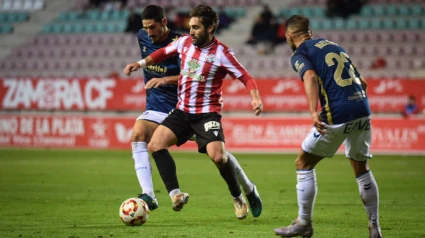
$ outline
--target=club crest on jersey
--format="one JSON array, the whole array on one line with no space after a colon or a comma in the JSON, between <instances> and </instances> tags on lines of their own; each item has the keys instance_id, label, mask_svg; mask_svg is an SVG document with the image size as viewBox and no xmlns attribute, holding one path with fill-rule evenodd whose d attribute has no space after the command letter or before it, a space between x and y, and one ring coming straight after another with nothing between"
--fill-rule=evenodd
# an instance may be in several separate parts
<instances>
[{"instance_id":1,"label":"club crest on jersey","mask_svg":"<svg viewBox=\"0 0 425 238\"><path fill-rule=\"evenodd\" d=\"M215 55L213 54L211 54L207 56L207 62L211 63L215 61Z\"/></svg>"},{"instance_id":2,"label":"club crest on jersey","mask_svg":"<svg viewBox=\"0 0 425 238\"><path fill-rule=\"evenodd\" d=\"M220 123L216 121L210 121L206 123L205 122L204 127L206 132L210 130L219 130L220 128Z\"/></svg>"},{"instance_id":3,"label":"club crest on jersey","mask_svg":"<svg viewBox=\"0 0 425 238\"><path fill-rule=\"evenodd\" d=\"M191 60L187 62L189 69L185 69L180 73L184 76L186 76L198 81L203 82L205 81L205 77L199 74L196 74L196 70L200 68L201 66L197 59L191 59Z\"/></svg>"}]
</instances>

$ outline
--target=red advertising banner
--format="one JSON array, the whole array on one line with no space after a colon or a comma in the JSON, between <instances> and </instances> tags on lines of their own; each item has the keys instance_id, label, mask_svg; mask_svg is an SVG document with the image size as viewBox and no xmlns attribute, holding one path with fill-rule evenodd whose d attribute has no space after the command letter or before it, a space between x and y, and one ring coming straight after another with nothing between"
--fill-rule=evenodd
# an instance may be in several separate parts
<instances>
[{"instance_id":1,"label":"red advertising banner","mask_svg":"<svg viewBox=\"0 0 425 238\"><path fill-rule=\"evenodd\" d=\"M51 79L25 79L7 78L0 80L0 96L1 102L0 109L7 110L25 109L40 110L102 110L143 111L146 105L144 84L142 80L124 80L108 78L100 79L93 78L83 79L65 79L61 78ZM409 95L414 95L420 108L425 108L425 80L393 79L369 79L368 98L373 112L401 112ZM303 83L298 79L258 79L257 83L262 97L265 112L295 112L308 110L308 103L304 91ZM225 80L222 87L224 106L223 111L251 111L250 97L244 86L239 80Z\"/></svg>"},{"instance_id":2,"label":"red advertising banner","mask_svg":"<svg viewBox=\"0 0 425 238\"><path fill-rule=\"evenodd\" d=\"M108 116L89 116L55 115L44 116L36 115L11 115L0 115L0 147L26 147L49 148L89 148L130 149L130 138L134 122L136 117ZM226 139L226 147L231 151L256 152L295 152L299 151L301 143L312 127L310 119L302 118L236 117L228 117L223 119L223 126ZM425 154L425 118L407 119L373 118L372 123L372 153ZM196 150L196 143L188 142L179 149Z\"/></svg>"}]
</instances>

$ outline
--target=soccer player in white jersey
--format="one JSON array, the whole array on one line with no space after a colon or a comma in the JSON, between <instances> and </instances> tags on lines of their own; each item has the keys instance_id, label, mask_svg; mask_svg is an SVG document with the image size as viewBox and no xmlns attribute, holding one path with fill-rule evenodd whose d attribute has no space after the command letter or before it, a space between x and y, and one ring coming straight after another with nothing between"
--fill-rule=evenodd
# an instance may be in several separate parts
<instances>
[{"instance_id":1,"label":"soccer player in white jersey","mask_svg":"<svg viewBox=\"0 0 425 238\"><path fill-rule=\"evenodd\" d=\"M299 207L297 219L290 226L274 229L275 233L283 237L293 237L297 236L308 237L313 236L312 214L317 192L317 185L315 167L323 158L333 157L343 142L345 149L345 153L354 171L361 198L369 219L369 238L382 238L379 222L379 195L377 183L368 165L368 160L372 157L370 153L371 133L370 115L371 113L366 93L367 84L352 63L350 58L342 47L335 43L322 38L312 38L308 18L295 14L286 21L286 36L288 44L294 52L291 58L291 62L295 71L299 74L303 82L307 96L311 115L314 126L302 144L302 148L296 160L297 178L297 183L296 187ZM319 99L322 106L322 112L318 114L317 109ZM335 233L332 237L339 237Z\"/></svg>"},{"instance_id":2,"label":"soccer player in white jersey","mask_svg":"<svg viewBox=\"0 0 425 238\"><path fill-rule=\"evenodd\" d=\"M132 138L133 158L135 162L136 173L143 192L139 197L148 203L150 210L155 210L158 206L154 193L151 170L151 166L147 149L147 143L149 143L153 133L162 121L167 117L169 112L176 106L178 97L176 84L179 77L180 69L180 61L178 56L174 56L158 64L154 67L144 68L145 84L147 90L147 107L145 112L137 118L136 122L133 128ZM167 29L165 16L162 8L155 5L151 5L144 8L142 15L144 29L141 29L138 33L138 39L142 57L143 59L155 51L167 45L177 39L181 35ZM226 152L227 157L232 161L231 165L248 199L251 210L254 217L260 216L262 209L262 202L259 196L255 185L248 178L234 156ZM126 67L134 69L139 66L137 62ZM248 210L244 210L244 216L248 215ZM126 72L129 76L131 71Z\"/></svg>"}]
</instances>

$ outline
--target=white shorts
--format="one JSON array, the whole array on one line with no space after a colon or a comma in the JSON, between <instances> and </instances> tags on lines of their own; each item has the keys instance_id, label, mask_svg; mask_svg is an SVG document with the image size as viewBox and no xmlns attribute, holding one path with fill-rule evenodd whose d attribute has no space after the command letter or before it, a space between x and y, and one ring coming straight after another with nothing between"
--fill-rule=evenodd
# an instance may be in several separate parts
<instances>
[{"instance_id":1,"label":"white shorts","mask_svg":"<svg viewBox=\"0 0 425 238\"><path fill-rule=\"evenodd\" d=\"M145 120L153 122L160 124L162 123L165 118L170 114L166 113L151 110L147 110L141 114L136 120Z\"/></svg>"},{"instance_id":2,"label":"white shorts","mask_svg":"<svg viewBox=\"0 0 425 238\"><path fill-rule=\"evenodd\" d=\"M320 156L329 158L333 157L343 142L345 149L346 157L359 161L364 161L373 156L370 154L371 134L371 129L370 116L367 117L363 117L346 123L327 126L327 133L323 135L319 134L315 127L313 128L302 143L302 149L306 152Z\"/></svg>"}]
</instances>

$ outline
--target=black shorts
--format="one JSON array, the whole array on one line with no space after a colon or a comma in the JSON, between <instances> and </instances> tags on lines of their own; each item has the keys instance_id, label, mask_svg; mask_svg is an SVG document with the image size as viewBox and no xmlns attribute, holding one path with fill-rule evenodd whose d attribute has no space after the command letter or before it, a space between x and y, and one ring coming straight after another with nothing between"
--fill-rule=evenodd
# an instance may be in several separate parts
<instances>
[{"instance_id":1,"label":"black shorts","mask_svg":"<svg viewBox=\"0 0 425 238\"><path fill-rule=\"evenodd\" d=\"M224 142L224 135L221 120L222 116L218 113L215 112L211 113L193 114L187 113L178 109L174 109L165 120L160 124L168 128L176 135L177 139L177 146L181 145L188 141L195 133L196 137L196 141L198 145L198 151L201 153L206 153L206 145L211 142L218 141Z\"/></svg>"}]
</instances>

